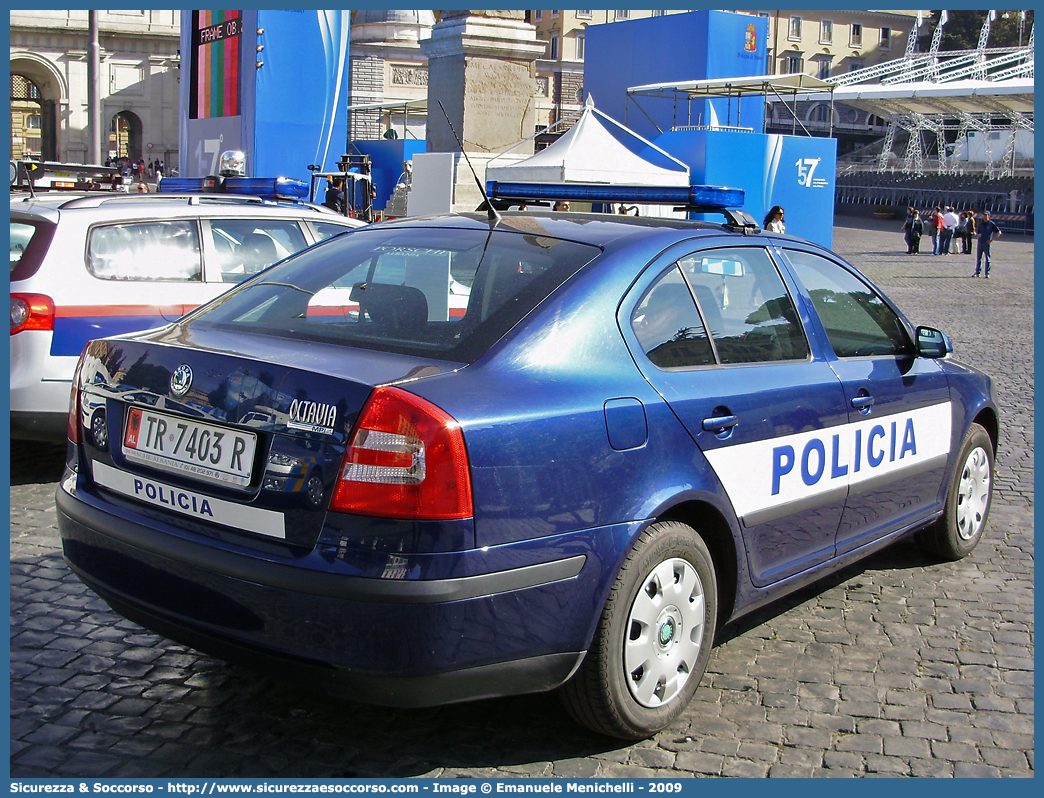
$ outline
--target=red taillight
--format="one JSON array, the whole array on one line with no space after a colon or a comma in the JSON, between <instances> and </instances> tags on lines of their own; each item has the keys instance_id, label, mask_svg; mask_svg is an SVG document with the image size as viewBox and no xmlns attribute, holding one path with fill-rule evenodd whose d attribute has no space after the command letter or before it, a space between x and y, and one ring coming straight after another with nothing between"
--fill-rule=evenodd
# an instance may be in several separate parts
<instances>
[{"instance_id":1,"label":"red taillight","mask_svg":"<svg viewBox=\"0 0 1044 798\"><path fill-rule=\"evenodd\" d=\"M37 294L14 293L10 295L10 313L11 335L27 330L53 330L54 326L55 309L53 301L49 296Z\"/></svg>"},{"instance_id":2,"label":"red taillight","mask_svg":"<svg viewBox=\"0 0 1044 798\"><path fill-rule=\"evenodd\" d=\"M415 395L393 387L378 387L371 395L362 409L344 458L330 510L381 517L417 520L444 520L470 518L473 514L473 508L469 464L462 431L456 421L441 409Z\"/></svg>"},{"instance_id":3,"label":"red taillight","mask_svg":"<svg viewBox=\"0 0 1044 798\"><path fill-rule=\"evenodd\" d=\"M71 390L67 429L67 436L70 442L78 445L83 442L82 431L80 421L80 394L79 389L81 372L90 343L87 343L81 353L73 377Z\"/></svg>"}]
</instances>

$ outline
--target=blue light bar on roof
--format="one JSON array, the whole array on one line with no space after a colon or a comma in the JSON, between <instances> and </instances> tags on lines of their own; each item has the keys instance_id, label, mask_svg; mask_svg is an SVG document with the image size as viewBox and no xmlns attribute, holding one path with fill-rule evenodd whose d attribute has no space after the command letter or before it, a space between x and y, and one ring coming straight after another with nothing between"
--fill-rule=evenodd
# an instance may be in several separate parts
<instances>
[{"instance_id":1,"label":"blue light bar on roof","mask_svg":"<svg viewBox=\"0 0 1044 798\"><path fill-rule=\"evenodd\" d=\"M236 178L230 177L225 179L225 193L283 199L300 199L308 196L309 188L308 184L302 181L283 177L271 178Z\"/></svg>"},{"instance_id":2,"label":"blue light bar on roof","mask_svg":"<svg viewBox=\"0 0 1044 798\"><path fill-rule=\"evenodd\" d=\"M163 193L221 193L261 197L267 199L302 199L308 196L309 185L302 181L286 178L224 178L222 189L222 179L211 176L201 178L165 178L159 185L158 190Z\"/></svg>"},{"instance_id":3,"label":"blue light bar on roof","mask_svg":"<svg viewBox=\"0 0 1044 798\"><path fill-rule=\"evenodd\" d=\"M161 193L200 193L213 191L217 178L212 176L205 178L188 178L172 177L164 178L159 184L157 190Z\"/></svg>"},{"instance_id":4,"label":"blue light bar on roof","mask_svg":"<svg viewBox=\"0 0 1044 798\"><path fill-rule=\"evenodd\" d=\"M492 199L506 199L591 202L613 203L624 202L651 205L669 205L708 208L741 208L744 201L744 190L717 186L662 186L561 183L511 183L489 180L486 185L486 195Z\"/></svg>"}]
</instances>

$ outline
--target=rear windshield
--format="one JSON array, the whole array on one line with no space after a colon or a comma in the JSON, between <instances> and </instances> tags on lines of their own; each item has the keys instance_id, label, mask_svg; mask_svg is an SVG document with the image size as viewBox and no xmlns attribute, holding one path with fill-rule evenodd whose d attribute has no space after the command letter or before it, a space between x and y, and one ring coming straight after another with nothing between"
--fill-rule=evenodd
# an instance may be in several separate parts
<instances>
[{"instance_id":1,"label":"rear windshield","mask_svg":"<svg viewBox=\"0 0 1044 798\"><path fill-rule=\"evenodd\" d=\"M363 229L317 246L269 270L233 290L192 317L188 326L206 325L298 339L348 344L365 348L472 363L560 285L601 252L597 247L544 236L503 231L378 227Z\"/></svg>"},{"instance_id":2,"label":"rear windshield","mask_svg":"<svg viewBox=\"0 0 1044 798\"><path fill-rule=\"evenodd\" d=\"M28 279L37 272L54 234L55 225L41 220L19 220L11 219L10 224L10 282Z\"/></svg>"}]
</instances>

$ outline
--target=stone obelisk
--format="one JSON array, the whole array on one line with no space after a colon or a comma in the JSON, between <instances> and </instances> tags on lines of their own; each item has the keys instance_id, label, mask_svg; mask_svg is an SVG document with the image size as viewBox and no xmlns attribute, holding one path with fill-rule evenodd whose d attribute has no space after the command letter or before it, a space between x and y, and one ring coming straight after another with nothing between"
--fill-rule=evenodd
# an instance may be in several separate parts
<instances>
[{"instance_id":1,"label":"stone obelisk","mask_svg":"<svg viewBox=\"0 0 1044 798\"><path fill-rule=\"evenodd\" d=\"M481 179L484 173L484 164L490 157L535 134L535 60L545 52L545 43L537 40L535 27L525 22L522 11L451 10L442 12L442 20L432 28L431 37L419 44L428 62L427 151L459 153L460 149L439 105L440 101ZM454 210L473 210L482 200L469 169L462 158L458 161ZM532 142L512 151L512 155L523 156L533 154Z\"/></svg>"}]
</instances>

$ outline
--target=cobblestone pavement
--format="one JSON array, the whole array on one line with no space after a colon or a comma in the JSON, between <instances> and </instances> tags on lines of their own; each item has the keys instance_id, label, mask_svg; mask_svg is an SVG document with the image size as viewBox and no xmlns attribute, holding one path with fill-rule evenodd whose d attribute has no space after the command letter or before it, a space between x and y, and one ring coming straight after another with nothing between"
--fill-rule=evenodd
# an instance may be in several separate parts
<instances>
[{"instance_id":1,"label":"cobblestone pavement","mask_svg":"<svg viewBox=\"0 0 1044 798\"><path fill-rule=\"evenodd\" d=\"M377 777L382 776L1033 776L1033 241L1009 234L995 245L997 264L990 281L972 279L971 257L903 256L899 225L839 218L834 247L880 283L916 322L941 327L952 336L958 357L993 374L1004 417L993 512L982 544L963 562L939 564L904 542L725 629L694 702L673 726L647 741L628 746L589 734L566 718L554 695L537 695L420 711L374 708L324 697L322 683L301 689L204 656L123 621L81 584L64 566L55 529L53 499L63 451L14 446L11 493L11 772L13 776Z\"/></svg>"}]
</instances>

